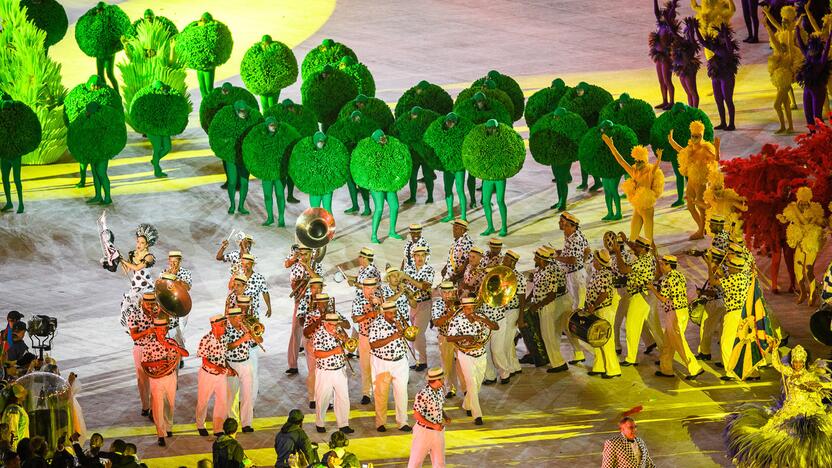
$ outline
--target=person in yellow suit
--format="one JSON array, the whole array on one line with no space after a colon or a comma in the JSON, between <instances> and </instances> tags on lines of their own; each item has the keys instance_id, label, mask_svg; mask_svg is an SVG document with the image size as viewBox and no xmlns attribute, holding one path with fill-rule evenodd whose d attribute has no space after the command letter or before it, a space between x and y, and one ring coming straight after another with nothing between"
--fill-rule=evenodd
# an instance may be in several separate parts
<instances>
[{"instance_id":1,"label":"person in yellow suit","mask_svg":"<svg viewBox=\"0 0 832 468\"><path fill-rule=\"evenodd\" d=\"M812 201L813 195L809 187L804 186L798 189L796 195L796 201L790 203L777 218L780 222L787 225L786 232L786 240L789 246L795 249L794 263L795 279L798 286L798 292L797 305L808 300L810 305L816 305L818 301L817 288L814 272L814 264L823 245L824 239L823 231L826 221L823 208L819 203Z\"/></svg>"},{"instance_id":2,"label":"person in yellow suit","mask_svg":"<svg viewBox=\"0 0 832 468\"><path fill-rule=\"evenodd\" d=\"M22 404L27 394L27 390L21 385L16 383L11 386L11 395L7 398L6 407L3 411L1 422L8 425L11 436L12 449L16 450L18 442L22 439L29 438L29 418L27 413Z\"/></svg>"},{"instance_id":3,"label":"person in yellow suit","mask_svg":"<svg viewBox=\"0 0 832 468\"><path fill-rule=\"evenodd\" d=\"M735 190L725 187L724 176L720 171L712 171L708 177L707 187L704 193L703 200L701 207L705 209L706 218L709 220L714 219L715 215L721 216L724 220L724 226L729 235L742 235L742 222L741 213L745 212L749 209L746 204L746 198L739 195ZM707 229L707 233L710 237L715 235L708 222Z\"/></svg>"},{"instance_id":4,"label":"person in yellow suit","mask_svg":"<svg viewBox=\"0 0 832 468\"><path fill-rule=\"evenodd\" d=\"M668 136L668 140L673 149L678 153L679 172L688 179L685 196L689 210L698 228L696 232L690 236L690 240L702 239L704 235L706 216L703 205L704 195L710 172L718 169L720 141L717 137L713 144L704 140L705 125L700 121L694 121L690 123L690 138L686 147L681 147L673 138L673 131Z\"/></svg>"}]
</instances>

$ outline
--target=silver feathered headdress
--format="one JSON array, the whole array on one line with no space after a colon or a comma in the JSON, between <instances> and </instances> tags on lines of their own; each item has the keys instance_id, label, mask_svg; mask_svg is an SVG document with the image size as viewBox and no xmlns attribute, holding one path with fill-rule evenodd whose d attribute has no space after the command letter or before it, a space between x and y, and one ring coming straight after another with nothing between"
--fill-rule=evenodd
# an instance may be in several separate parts
<instances>
[{"instance_id":1,"label":"silver feathered headdress","mask_svg":"<svg viewBox=\"0 0 832 468\"><path fill-rule=\"evenodd\" d=\"M139 236L144 237L146 241L148 246L153 246L156 242L158 238L158 232L154 226L149 224L143 223L138 226L136 230L136 236L139 237Z\"/></svg>"}]
</instances>

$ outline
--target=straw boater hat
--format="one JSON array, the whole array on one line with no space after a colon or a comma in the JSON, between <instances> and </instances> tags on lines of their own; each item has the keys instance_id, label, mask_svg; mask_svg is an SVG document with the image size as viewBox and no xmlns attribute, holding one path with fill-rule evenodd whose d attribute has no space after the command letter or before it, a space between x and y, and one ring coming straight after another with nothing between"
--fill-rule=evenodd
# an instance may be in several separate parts
<instances>
[{"instance_id":1,"label":"straw boater hat","mask_svg":"<svg viewBox=\"0 0 832 468\"><path fill-rule=\"evenodd\" d=\"M444 378L444 372L442 368L436 367L438 368L432 368L428 370L427 376L427 380L429 381L440 380Z\"/></svg>"},{"instance_id":2,"label":"straw boater hat","mask_svg":"<svg viewBox=\"0 0 832 468\"><path fill-rule=\"evenodd\" d=\"M246 260L254 262L255 260L255 256L249 253L246 253L242 255L241 260Z\"/></svg>"},{"instance_id":3,"label":"straw boater hat","mask_svg":"<svg viewBox=\"0 0 832 468\"><path fill-rule=\"evenodd\" d=\"M369 248L365 247L360 250L359 257L364 257L370 260L374 259L374 251Z\"/></svg>"},{"instance_id":4,"label":"straw boater hat","mask_svg":"<svg viewBox=\"0 0 832 468\"><path fill-rule=\"evenodd\" d=\"M465 305L474 305L477 303L477 299L472 297L466 297L461 300L461 304L464 306Z\"/></svg>"},{"instance_id":5,"label":"straw boater hat","mask_svg":"<svg viewBox=\"0 0 832 468\"><path fill-rule=\"evenodd\" d=\"M480 247L476 246L473 246L469 252L469 254L474 253L482 255L484 254L484 252Z\"/></svg>"},{"instance_id":6,"label":"straw boater hat","mask_svg":"<svg viewBox=\"0 0 832 468\"><path fill-rule=\"evenodd\" d=\"M458 218L453 221L453 223L454 225L462 227L466 229L467 231L468 227L468 222L465 220L463 220Z\"/></svg>"},{"instance_id":7,"label":"straw boater hat","mask_svg":"<svg viewBox=\"0 0 832 468\"><path fill-rule=\"evenodd\" d=\"M369 277L371 278L366 278L362 280L362 286L377 286L378 282L376 278L374 277Z\"/></svg>"},{"instance_id":8,"label":"straw boater hat","mask_svg":"<svg viewBox=\"0 0 832 468\"><path fill-rule=\"evenodd\" d=\"M313 249L304 245L300 245L297 250L300 251L310 251Z\"/></svg>"},{"instance_id":9,"label":"straw boater hat","mask_svg":"<svg viewBox=\"0 0 832 468\"><path fill-rule=\"evenodd\" d=\"M503 245L503 241L499 239L493 238L491 238L488 243L490 245L488 246L497 247L502 247Z\"/></svg>"},{"instance_id":10,"label":"straw boater hat","mask_svg":"<svg viewBox=\"0 0 832 468\"><path fill-rule=\"evenodd\" d=\"M396 275L401 273L400 269L393 266L389 267L385 270L385 275L388 279L391 275Z\"/></svg>"},{"instance_id":11,"label":"straw boater hat","mask_svg":"<svg viewBox=\"0 0 832 468\"><path fill-rule=\"evenodd\" d=\"M316 294L314 298L314 302L328 302L330 298L328 294L326 293L318 293L320 294Z\"/></svg>"},{"instance_id":12,"label":"straw boater hat","mask_svg":"<svg viewBox=\"0 0 832 468\"><path fill-rule=\"evenodd\" d=\"M166 272L167 273L163 273L160 277L161 279L170 280L175 280L178 278L174 274Z\"/></svg>"},{"instance_id":13,"label":"straw boater hat","mask_svg":"<svg viewBox=\"0 0 832 468\"><path fill-rule=\"evenodd\" d=\"M234 281L238 281L243 283L247 283L248 279L245 276L241 275L235 275L234 277Z\"/></svg>"},{"instance_id":14,"label":"straw boater hat","mask_svg":"<svg viewBox=\"0 0 832 468\"><path fill-rule=\"evenodd\" d=\"M422 254L426 254L427 252L427 247L425 246L415 246L413 250L413 254L422 253Z\"/></svg>"},{"instance_id":15,"label":"straw boater hat","mask_svg":"<svg viewBox=\"0 0 832 468\"><path fill-rule=\"evenodd\" d=\"M664 255L661 259L661 261L671 266L675 266L678 264L678 260L676 256L670 255Z\"/></svg>"},{"instance_id":16,"label":"straw boater hat","mask_svg":"<svg viewBox=\"0 0 832 468\"><path fill-rule=\"evenodd\" d=\"M237 297L237 303L240 304L249 304L251 303L251 299L250 297L245 295L242 295Z\"/></svg>"},{"instance_id":17,"label":"straw boater hat","mask_svg":"<svg viewBox=\"0 0 832 468\"><path fill-rule=\"evenodd\" d=\"M182 255L181 251L169 251L168 257L170 258L174 257L181 258L182 256Z\"/></svg>"},{"instance_id":18,"label":"straw boater hat","mask_svg":"<svg viewBox=\"0 0 832 468\"><path fill-rule=\"evenodd\" d=\"M316 284L323 284L323 278L321 277L314 277L310 279L309 279L308 283L309 285Z\"/></svg>"},{"instance_id":19,"label":"straw boater hat","mask_svg":"<svg viewBox=\"0 0 832 468\"><path fill-rule=\"evenodd\" d=\"M576 226L579 226L580 222L578 218L570 213L568 212L563 212L560 216L560 218L565 220L570 223Z\"/></svg>"},{"instance_id":20,"label":"straw boater hat","mask_svg":"<svg viewBox=\"0 0 832 468\"><path fill-rule=\"evenodd\" d=\"M553 254L553 252L549 249L545 247L541 246L535 252L535 256L536 256L542 259L547 260L551 258Z\"/></svg>"},{"instance_id":21,"label":"straw boater hat","mask_svg":"<svg viewBox=\"0 0 832 468\"><path fill-rule=\"evenodd\" d=\"M455 288L454 283L450 281L443 281L440 285L440 289L447 291L456 289Z\"/></svg>"},{"instance_id":22,"label":"straw boater hat","mask_svg":"<svg viewBox=\"0 0 832 468\"><path fill-rule=\"evenodd\" d=\"M341 321L341 317L336 313L326 313L324 317L324 321L329 322L339 322Z\"/></svg>"},{"instance_id":23,"label":"straw boater hat","mask_svg":"<svg viewBox=\"0 0 832 468\"><path fill-rule=\"evenodd\" d=\"M412 232L421 232L422 230L422 225L420 224L410 224L409 227L409 231Z\"/></svg>"},{"instance_id":24,"label":"straw boater hat","mask_svg":"<svg viewBox=\"0 0 832 468\"><path fill-rule=\"evenodd\" d=\"M513 258L515 260L519 260L520 257L519 253L516 252L512 250L508 250L505 252L505 256Z\"/></svg>"},{"instance_id":25,"label":"straw boater hat","mask_svg":"<svg viewBox=\"0 0 832 468\"><path fill-rule=\"evenodd\" d=\"M156 296L155 292L151 290L152 291L147 291L143 293L142 298L143 300L150 301L154 301L156 300Z\"/></svg>"},{"instance_id":26,"label":"straw boater hat","mask_svg":"<svg viewBox=\"0 0 832 468\"><path fill-rule=\"evenodd\" d=\"M609 267L611 259L609 252L605 249L601 249L594 252L594 258L604 267Z\"/></svg>"},{"instance_id":27,"label":"straw boater hat","mask_svg":"<svg viewBox=\"0 0 832 468\"><path fill-rule=\"evenodd\" d=\"M218 315L220 314L216 315L215 315L210 318L210 323L215 323L227 320L225 316L223 315Z\"/></svg>"},{"instance_id":28,"label":"straw boater hat","mask_svg":"<svg viewBox=\"0 0 832 468\"><path fill-rule=\"evenodd\" d=\"M635 240L635 244L640 246L644 248L650 248L650 241L645 238L641 236L640 236Z\"/></svg>"},{"instance_id":29,"label":"straw boater hat","mask_svg":"<svg viewBox=\"0 0 832 468\"><path fill-rule=\"evenodd\" d=\"M725 221L725 219L722 215L716 214L712 215L711 215L709 219L709 223L720 225L724 225Z\"/></svg>"},{"instance_id":30,"label":"straw boater hat","mask_svg":"<svg viewBox=\"0 0 832 468\"><path fill-rule=\"evenodd\" d=\"M237 316L242 315L242 312L240 308L236 307L228 309L227 314L227 316L231 317L232 316Z\"/></svg>"},{"instance_id":31,"label":"straw boater hat","mask_svg":"<svg viewBox=\"0 0 832 468\"><path fill-rule=\"evenodd\" d=\"M396 309L396 303L394 302L384 302L381 307L382 307L383 310L387 310Z\"/></svg>"}]
</instances>

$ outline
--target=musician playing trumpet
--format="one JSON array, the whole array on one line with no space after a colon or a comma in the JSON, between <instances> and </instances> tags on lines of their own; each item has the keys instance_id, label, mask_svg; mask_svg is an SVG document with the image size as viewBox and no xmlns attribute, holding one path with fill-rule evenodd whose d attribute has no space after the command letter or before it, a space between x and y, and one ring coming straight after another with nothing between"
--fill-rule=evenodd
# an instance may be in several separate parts
<instances>
[{"instance_id":1,"label":"musician playing trumpet","mask_svg":"<svg viewBox=\"0 0 832 468\"><path fill-rule=\"evenodd\" d=\"M303 295L298 303L297 313L299 321L303 322L304 349L311 350L313 345L312 340L315 330L318 326L321 313L326 313L326 304L321 305L314 302L314 297L323 292L323 279L320 277L310 278L307 294ZM310 409L316 409L315 389L316 360L313 352L306 353L307 375L306 385L307 387L307 396Z\"/></svg>"},{"instance_id":2,"label":"musician playing trumpet","mask_svg":"<svg viewBox=\"0 0 832 468\"><path fill-rule=\"evenodd\" d=\"M378 314L378 309L383 301L382 295L378 290L379 282L374 276L362 280L361 294L355 297L352 304L352 321L358 324L359 364L361 375L362 398L361 404L369 404L372 386L371 351L369 337L370 325L372 321Z\"/></svg>"},{"instance_id":3,"label":"musician playing trumpet","mask_svg":"<svg viewBox=\"0 0 832 468\"><path fill-rule=\"evenodd\" d=\"M480 262L483 267L491 267L500 265L502 263L503 253L502 255L503 241L496 238L491 238L488 243L489 250L484 253Z\"/></svg>"},{"instance_id":4,"label":"musician playing trumpet","mask_svg":"<svg viewBox=\"0 0 832 468\"><path fill-rule=\"evenodd\" d=\"M262 337L256 336L244 325L242 309L234 307L228 310L226 315L228 319L224 337L227 346L226 357L228 364L236 373L236 377L229 377L228 405L230 409L229 416L239 421L243 427L242 432L253 432L252 424L254 403L257 397L258 391L257 381L254 375L254 365L251 359L252 348L262 341ZM234 403L239 399L239 409Z\"/></svg>"},{"instance_id":5,"label":"musician playing trumpet","mask_svg":"<svg viewBox=\"0 0 832 468\"><path fill-rule=\"evenodd\" d=\"M157 434L159 446L166 446L165 437L172 437L173 418L177 383L177 368L179 360L184 356L188 356L188 352L182 348L172 339L167 339L168 325L167 316L157 316L153 322L153 332L142 351L142 365L148 373L150 378L150 389L151 411Z\"/></svg>"},{"instance_id":6,"label":"musician playing trumpet","mask_svg":"<svg viewBox=\"0 0 832 468\"><path fill-rule=\"evenodd\" d=\"M440 285L440 297L434 299L431 311L431 321L438 331L438 339L442 368L444 371L448 384L446 398L453 398L456 394L456 387L463 391L462 383L456 373L455 358L456 349L454 345L447 340L448 322L461 310L454 284L450 281L443 281Z\"/></svg>"},{"instance_id":7,"label":"musician playing trumpet","mask_svg":"<svg viewBox=\"0 0 832 468\"><path fill-rule=\"evenodd\" d=\"M407 316L399 313L395 303L391 302L384 302L381 306L381 314L377 314L372 320L369 326L369 343L372 355L371 364L375 406L375 421L378 432L386 432L386 425L389 391L392 384L395 404L396 422L401 432L409 432L413 429L407 424L407 405L408 401L407 390L409 376L408 361L406 355L408 346L404 337L404 330L408 326Z\"/></svg>"},{"instance_id":8,"label":"musician playing trumpet","mask_svg":"<svg viewBox=\"0 0 832 468\"><path fill-rule=\"evenodd\" d=\"M298 373L297 361L301 344L303 323L298 316L298 306L300 301L304 296L308 296L309 282L311 278L322 276L323 272L321 265L312 259L313 251L310 247L302 246L294 246L284 263L284 267L290 269L290 282L292 289L291 296L294 300L294 305L291 329L287 352L288 368L284 373L292 375Z\"/></svg>"},{"instance_id":9,"label":"musician playing trumpet","mask_svg":"<svg viewBox=\"0 0 832 468\"><path fill-rule=\"evenodd\" d=\"M226 356L226 345L224 338L227 319L224 315L218 315L210 318L211 330L200 339L197 355L202 358L202 365L198 374L198 396L195 414L196 426L201 436L208 436L209 432L205 428L205 422L209 402L212 396L214 397L214 406L212 416L213 425L212 429L215 436L222 435L222 425L228 415L227 380L229 375L233 375L233 370L227 365Z\"/></svg>"},{"instance_id":10,"label":"musician playing trumpet","mask_svg":"<svg viewBox=\"0 0 832 468\"><path fill-rule=\"evenodd\" d=\"M465 267L468 262L469 254L474 245L473 241L468 234L468 222L458 218L453 221L452 232L454 238L450 248L447 261L441 272L443 279L452 281L456 285L458 285L464 272Z\"/></svg>"},{"instance_id":11,"label":"musician playing trumpet","mask_svg":"<svg viewBox=\"0 0 832 468\"><path fill-rule=\"evenodd\" d=\"M476 296L478 292L485 273L485 268L482 267L481 262L483 255L483 250L479 247L475 246L471 248L459 288L459 293L460 297Z\"/></svg>"},{"instance_id":12,"label":"musician playing trumpet","mask_svg":"<svg viewBox=\"0 0 832 468\"><path fill-rule=\"evenodd\" d=\"M435 273L433 267L427 264L428 248L423 246L418 246L413 249L413 264L405 266L403 279L409 289L416 304L411 306L409 315L411 323L418 328L419 332L414 343L417 361L413 369L417 371L423 371L427 369L426 330L431 316L431 289Z\"/></svg>"},{"instance_id":13,"label":"musician playing trumpet","mask_svg":"<svg viewBox=\"0 0 832 468\"><path fill-rule=\"evenodd\" d=\"M469 416L474 416L474 425L483 425L482 412L479 401L479 390L484 377L486 364L485 349L492 330L497 329L497 324L475 312L477 298L463 298L461 302L462 312L455 315L448 325L447 340L455 345L457 349L456 353L462 375L466 385L466 393L463 406Z\"/></svg>"},{"instance_id":14,"label":"musician playing trumpet","mask_svg":"<svg viewBox=\"0 0 832 468\"><path fill-rule=\"evenodd\" d=\"M340 431L346 434L354 432L349 426L349 415L350 405L347 376L345 368L347 364L346 351L346 344L350 337L343 329L349 327L349 323L333 310L320 318L312 319L319 324L312 334L313 347L308 351L315 356L316 375L315 373L316 429L318 433L325 433L324 418L330 401L334 398L334 409L337 425ZM330 303L330 296L322 293L315 296L315 303L325 306Z\"/></svg>"},{"instance_id":15,"label":"musician playing trumpet","mask_svg":"<svg viewBox=\"0 0 832 468\"><path fill-rule=\"evenodd\" d=\"M233 277L231 282L232 287L227 295L225 303L225 308L226 314L229 309L238 308L238 297L245 295L245 290L247 281L246 277L240 274Z\"/></svg>"},{"instance_id":16,"label":"musician playing trumpet","mask_svg":"<svg viewBox=\"0 0 832 468\"><path fill-rule=\"evenodd\" d=\"M427 261L429 261L430 251L430 247L426 239L422 235L422 224L410 224L409 229L410 239L407 240L403 249L403 259L399 269L404 270L406 266L411 265L414 263L413 255L414 251L413 249L417 247L425 247L426 249Z\"/></svg>"},{"instance_id":17,"label":"musician playing trumpet","mask_svg":"<svg viewBox=\"0 0 832 468\"><path fill-rule=\"evenodd\" d=\"M215 257L217 261L221 261L225 263L231 263L230 272L231 277L233 277L241 272L241 260L243 255L251 252L254 242L253 238L249 235L240 232L241 236L239 242L239 249L229 252L225 252L229 244L228 239L223 240L219 249Z\"/></svg>"}]
</instances>

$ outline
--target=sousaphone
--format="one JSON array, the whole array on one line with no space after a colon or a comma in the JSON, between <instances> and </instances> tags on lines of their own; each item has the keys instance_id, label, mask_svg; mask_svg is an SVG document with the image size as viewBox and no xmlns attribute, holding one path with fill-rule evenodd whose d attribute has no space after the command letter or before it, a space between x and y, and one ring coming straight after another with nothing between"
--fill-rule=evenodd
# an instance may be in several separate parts
<instances>
[{"instance_id":1,"label":"sousaphone","mask_svg":"<svg viewBox=\"0 0 832 468\"><path fill-rule=\"evenodd\" d=\"M317 257L322 257L321 253L322 249L332 240L335 234L335 224L334 217L325 208L307 208L296 220L295 232L299 243L309 248L318 249Z\"/></svg>"},{"instance_id":2,"label":"sousaphone","mask_svg":"<svg viewBox=\"0 0 832 468\"><path fill-rule=\"evenodd\" d=\"M488 268L480 286L478 297L481 302L493 308L500 308L504 307L510 303L516 295L518 282L514 269L501 265Z\"/></svg>"},{"instance_id":3,"label":"sousaphone","mask_svg":"<svg viewBox=\"0 0 832 468\"><path fill-rule=\"evenodd\" d=\"M188 290L184 283L176 280L176 276L169 273L164 273L155 283L155 291L157 299L157 303L162 312L172 317L184 317L188 315L192 307L192 301Z\"/></svg>"}]
</instances>

